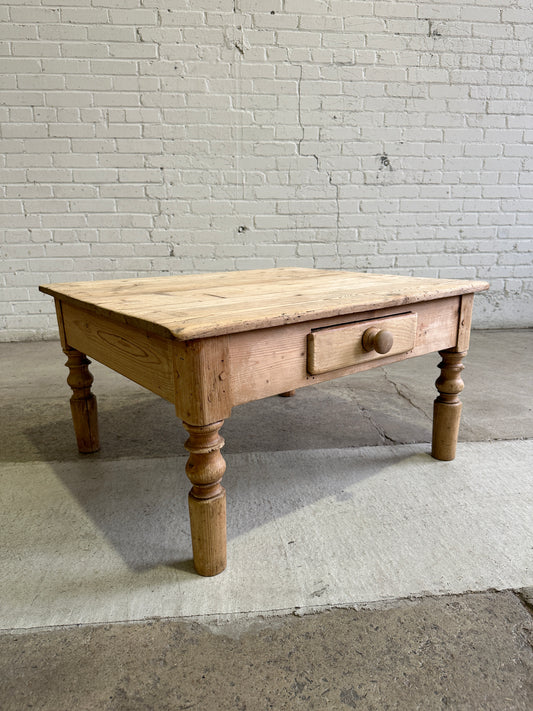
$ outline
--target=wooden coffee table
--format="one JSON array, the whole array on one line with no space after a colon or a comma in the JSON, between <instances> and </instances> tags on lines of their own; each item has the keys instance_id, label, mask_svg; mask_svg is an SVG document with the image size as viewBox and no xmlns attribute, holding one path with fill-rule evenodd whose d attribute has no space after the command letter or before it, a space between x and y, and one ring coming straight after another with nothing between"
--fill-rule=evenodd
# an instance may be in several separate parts
<instances>
[{"instance_id":1,"label":"wooden coffee table","mask_svg":"<svg viewBox=\"0 0 533 711\"><path fill-rule=\"evenodd\" d=\"M474 293L489 288L485 282L294 268L277 269L43 285L39 289L55 298L61 343L68 360L72 415L79 451L89 453L99 449L96 400L92 392L88 355L173 403L189 435L185 446L190 454L185 470L192 484L189 505L194 564L199 575L218 575L226 567L226 494L221 482L226 466L220 451L224 443L218 431L235 405L278 394L291 395L295 389L435 351L442 357L434 409L432 455L441 460L454 459L461 411L462 361L468 347Z\"/></svg>"}]
</instances>

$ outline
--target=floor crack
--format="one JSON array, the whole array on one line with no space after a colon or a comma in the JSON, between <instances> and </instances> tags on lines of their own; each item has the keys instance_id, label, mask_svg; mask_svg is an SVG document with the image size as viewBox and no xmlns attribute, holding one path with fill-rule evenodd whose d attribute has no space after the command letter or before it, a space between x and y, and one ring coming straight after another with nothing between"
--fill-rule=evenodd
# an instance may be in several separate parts
<instances>
[{"instance_id":1,"label":"floor crack","mask_svg":"<svg viewBox=\"0 0 533 711\"><path fill-rule=\"evenodd\" d=\"M339 184L333 182L332 173L331 171L327 171L329 184L336 188L336 193L335 199L336 203L336 244L337 256L338 254L339 233L340 221L340 209L339 198L340 188Z\"/></svg>"},{"instance_id":2,"label":"floor crack","mask_svg":"<svg viewBox=\"0 0 533 711\"><path fill-rule=\"evenodd\" d=\"M298 155L301 156L302 155L301 150L302 141L304 140L304 129L302 123L302 118L301 95L301 86L303 75L303 65L300 65L300 72L297 84L298 102L298 123L301 130L301 137L298 141L297 148Z\"/></svg>"},{"instance_id":3,"label":"floor crack","mask_svg":"<svg viewBox=\"0 0 533 711\"><path fill-rule=\"evenodd\" d=\"M525 608L532 617L533 615L533 593L530 593L531 588L525 588L521 589L516 589L512 590L513 594L518 597L520 601Z\"/></svg>"},{"instance_id":4,"label":"floor crack","mask_svg":"<svg viewBox=\"0 0 533 711\"><path fill-rule=\"evenodd\" d=\"M395 389L397 393L401 398L405 399L408 403L422 414L431 421L432 418L418 405L412 400L406 392L402 390L398 384L394 381L391 378L384 367L381 368L382 372L387 382L391 384Z\"/></svg>"},{"instance_id":5,"label":"floor crack","mask_svg":"<svg viewBox=\"0 0 533 711\"><path fill-rule=\"evenodd\" d=\"M386 434L385 429L377 422L375 420L371 414L370 411L365 408L360 406L360 410L363 416L375 429L378 433L384 443L395 444L399 444L400 442Z\"/></svg>"}]
</instances>

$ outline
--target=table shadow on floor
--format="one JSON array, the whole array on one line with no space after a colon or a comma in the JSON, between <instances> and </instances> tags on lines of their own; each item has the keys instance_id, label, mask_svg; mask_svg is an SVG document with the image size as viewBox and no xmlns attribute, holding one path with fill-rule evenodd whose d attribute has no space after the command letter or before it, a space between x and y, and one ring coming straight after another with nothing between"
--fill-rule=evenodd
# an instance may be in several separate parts
<instances>
[{"instance_id":1,"label":"table shadow on floor","mask_svg":"<svg viewBox=\"0 0 533 711\"><path fill-rule=\"evenodd\" d=\"M187 499L190 484L185 474L186 456L148 457L124 457L114 460L104 459L97 453L69 461L52 460L50 465L61 483L131 570L141 570L167 564L190 572L190 541ZM352 497L351 488L363 479L400 460L402 456L395 448L375 448L383 451L374 464L366 459L364 467L358 467L357 448L349 449L350 456L339 454L343 449L328 448L328 458L307 454L307 465L301 463L302 456L294 453L226 452L227 470L223 481L228 497L228 536L230 540L244 535L249 531L312 504L325 497L335 496L340 501ZM115 411L115 417L124 423L123 413ZM60 422L55 427L66 427L66 423Z\"/></svg>"},{"instance_id":2,"label":"table shadow on floor","mask_svg":"<svg viewBox=\"0 0 533 711\"><path fill-rule=\"evenodd\" d=\"M234 407L230 418L225 421L221 433L225 440L224 453L286 451L340 448L406 443L429 442L431 434L431 421L392 390L381 397L373 395L371 387L348 388L341 380L338 385L326 384L300 389L293 398L271 397ZM100 458L113 459L124 457L155 457L181 455L187 434L175 414L173 405L150 393L145 392L118 400L104 396L99 398ZM73 431L68 400L42 401L25 404L24 411L3 411L4 445L0 459L4 461L74 461L79 459Z\"/></svg>"}]
</instances>

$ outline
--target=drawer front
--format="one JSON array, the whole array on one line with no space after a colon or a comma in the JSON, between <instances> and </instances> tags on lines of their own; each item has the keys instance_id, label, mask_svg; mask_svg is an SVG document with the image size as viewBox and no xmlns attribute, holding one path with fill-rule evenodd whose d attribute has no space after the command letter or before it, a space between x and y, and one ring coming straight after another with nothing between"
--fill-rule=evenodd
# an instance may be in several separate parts
<instances>
[{"instance_id":1,"label":"drawer front","mask_svg":"<svg viewBox=\"0 0 533 711\"><path fill-rule=\"evenodd\" d=\"M417 326L417 313L405 313L402 314L315 330L308 334L307 369L310 374L315 375L410 351L415 345Z\"/></svg>"}]
</instances>

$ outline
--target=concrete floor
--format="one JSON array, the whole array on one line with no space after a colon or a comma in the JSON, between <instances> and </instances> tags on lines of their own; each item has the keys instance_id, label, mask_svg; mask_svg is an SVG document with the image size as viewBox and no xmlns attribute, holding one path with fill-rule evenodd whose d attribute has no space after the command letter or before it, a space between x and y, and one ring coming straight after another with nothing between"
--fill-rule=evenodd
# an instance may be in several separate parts
<instances>
[{"instance_id":1,"label":"concrete floor","mask_svg":"<svg viewBox=\"0 0 533 711\"><path fill-rule=\"evenodd\" d=\"M227 462L229 569L219 577L204 580L193 574L189 549L183 446L186 436L175 417L172 406L96 363L91 366L99 402L102 451L85 457L76 453L70 422L64 358L57 343L0 344L2 549L0 592L0 708L5 709L351 709L529 709L533 708L532 589L531 551L533 486L531 330L475 332L465 370L464 411L457 458L453 463L436 462L428 456L437 354L300 390L295 398L271 398L236 408L223 429Z\"/></svg>"}]
</instances>

